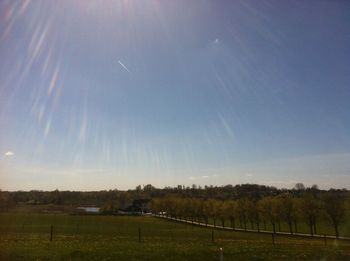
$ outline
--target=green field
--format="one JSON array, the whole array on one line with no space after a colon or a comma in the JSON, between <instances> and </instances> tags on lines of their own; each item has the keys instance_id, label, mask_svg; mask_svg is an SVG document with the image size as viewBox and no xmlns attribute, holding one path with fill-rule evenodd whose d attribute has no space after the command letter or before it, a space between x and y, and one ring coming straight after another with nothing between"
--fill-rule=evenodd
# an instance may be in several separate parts
<instances>
[{"instance_id":1,"label":"green field","mask_svg":"<svg viewBox=\"0 0 350 261\"><path fill-rule=\"evenodd\" d=\"M283 236L276 236L276 245L273 245L271 235L214 230L214 242L212 242L212 230L204 228L169 221L153 217L135 216L73 216L62 214L44 214L6 213L0 215L0 260L7 260L48 260L78 260L82 259L101 260L219 260L218 248L223 248L224 260L279 260L283 259L292 260L309 259L336 260L350 260L350 241L343 241L327 240L326 247L323 240L306 238ZM53 224L53 239L50 243L50 228ZM141 231L141 243L138 235L139 226Z\"/></svg>"}]
</instances>

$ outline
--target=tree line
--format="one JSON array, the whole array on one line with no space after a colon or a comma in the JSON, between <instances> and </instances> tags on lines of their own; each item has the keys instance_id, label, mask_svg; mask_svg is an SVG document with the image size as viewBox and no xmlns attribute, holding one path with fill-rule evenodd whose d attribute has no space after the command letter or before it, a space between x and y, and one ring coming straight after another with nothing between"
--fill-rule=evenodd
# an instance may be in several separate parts
<instances>
[{"instance_id":1,"label":"tree line","mask_svg":"<svg viewBox=\"0 0 350 261\"><path fill-rule=\"evenodd\" d=\"M272 186L268 186L255 184L243 184L219 186L206 186L202 187L194 184L190 186L179 185L172 187L157 188L149 184L143 186L139 185L134 189L122 191L117 189L96 191L63 191L58 189L51 191L34 190L28 191L0 191L0 204L4 207L10 207L18 203L39 204L76 205L94 205L101 206L109 202L113 202L121 200L121 205L124 205L135 199L148 199L162 197L170 195L183 197L206 198L212 198L224 200L227 199L235 199L244 197L255 198L259 198L265 196L274 196L283 193L288 192L294 195L298 195L304 191L322 191L318 189L316 185L309 188L305 188L304 184L298 183L299 185L295 188L290 190L284 189L278 189Z\"/></svg>"},{"instance_id":2,"label":"tree line","mask_svg":"<svg viewBox=\"0 0 350 261\"><path fill-rule=\"evenodd\" d=\"M270 224L274 233L281 230L281 223L285 222L288 226L290 234L298 233L298 225L303 222L307 224L311 235L317 234L317 228L318 220L321 216L325 216L334 230L336 237L339 237L339 226L345 219L347 209L345 203L346 198L344 193L334 190L330 191L324 192L320 197L317 193L307 192L297 196L287 192L274 196L266 196L259 198L252 198L244 197L237 199L232 199L224 200L209 198L205 199L201 198L184 198L173 196L153 199L150 203L150 209L156 214L161 214L170 217L204 223L208 225L210 218L213 222L213 226L217 226L219 221L221 227L230 226L233 230L238 226L246 231L249 223L251 229L262 230L267 230L267 224ZM224 223L229 221L229 224Z\"/></svg>"}]
</instances>

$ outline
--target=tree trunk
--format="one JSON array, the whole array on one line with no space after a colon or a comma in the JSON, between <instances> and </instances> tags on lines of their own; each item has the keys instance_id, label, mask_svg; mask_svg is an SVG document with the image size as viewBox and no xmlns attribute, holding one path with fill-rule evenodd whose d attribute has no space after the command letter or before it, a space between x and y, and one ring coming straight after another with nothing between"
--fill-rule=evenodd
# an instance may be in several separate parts
<instances>
[{"instance_id":1,"label":"tree trunk","mask_svg":"<svg viewBox=\"0 0 350 261\"><path fill-rule=\"evenodd\" d=\"M257 225L257 229L259 233L260 231L260 225L258 220L257 223L256 222Z\"/></svg>"},{"instance_id":2,"label":"tree trunk","mask_svg":"<svg viewBox=\"0 0 350 261\"><path fill-rule=\"evenodd\" d=\"M294 220L294 225L295 231L297 234L297 222L298 221Z\"/></svg>"},{"instance_id":3,"label":"tree trunk","mask_svg":"<svg viewBox=\"0 0 350 261\"><path fill-rule=\"evenodd\" d=\"M292 225L292 221L288 221L289 229L291 234L293 235Z\"/></svg>"},{"instance_id":4,"label":"tree trunk","mask_svg":"<svg viewBox=\"0 0 350 261\"><path fill-rule=\"evenodd\" d=\"M235 229L235 221L233 217L230 218L231 228L234 229Z\"/></svg>"},{"instance_id":5,"label":"tree trunk","mask_svg":"<svg viewBox=\"0 0 350 261\"><path fill-rule=\"evenodd\" d=\"M314 234L317 234L316 225L316 217L313 217L313 224L314 230Z\"/></svg>"},{"instance_id":6,"label":"tree trunk","mask_svg":"<svg viewBox=\"0 0 350 261\"><path fill-rule=\"evenodd\" d=\"M311 235L312 237L313 235L313 225L312 218L313 217L309 216L309 224Z\"/></svg>"},{"instance_id":7,"label":"tree trunk","mask_svg":"<svg viewBox=\"0 0 350 261\"><path fill-rule=\"evenodd\" d=\"M334 226L336 237L337 239L339 237L338 224L337 225L334 221Z\"/></svg>"}]
</instances>

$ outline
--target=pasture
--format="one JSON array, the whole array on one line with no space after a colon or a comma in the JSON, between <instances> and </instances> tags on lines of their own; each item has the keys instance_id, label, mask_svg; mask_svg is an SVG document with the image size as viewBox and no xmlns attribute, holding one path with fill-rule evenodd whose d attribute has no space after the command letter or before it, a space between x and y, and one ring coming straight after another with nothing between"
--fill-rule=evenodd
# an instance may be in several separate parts
<instances>
[{"instance_id":1,"label":"pasture","mask_svg":"<svg viewBox=\"0 0 350 261\"><path fill-rule=\"evenodd\" d=\"M7 260L112 260L219 260L218 248L223 248L224 260L260 260L303 259L308 260L312 259L339 260L350 259L350 241L327 240L327 246L322 239L316 239L285 236L276 236L276 245L272 244L271 235L217 230L214 231L214 243L212 239L212 230L195 226L165 220L153 217L139 216L73 216L62 214L12 213L1 213L0 218L0 260ZM50 242L50 229L53 224L53 238ZM141 231L141 242L139 242L139 227Z\"/></svg>"}]
</instances>

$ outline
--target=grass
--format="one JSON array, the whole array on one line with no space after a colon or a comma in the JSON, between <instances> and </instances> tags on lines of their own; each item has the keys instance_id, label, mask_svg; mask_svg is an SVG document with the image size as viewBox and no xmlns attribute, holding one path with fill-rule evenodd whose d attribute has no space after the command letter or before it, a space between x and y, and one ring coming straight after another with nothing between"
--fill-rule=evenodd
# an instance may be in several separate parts
<instances>
[{"instance_id":1,"label":"grass","mask_svg":"<svg viewBox=\"0 0 350 261\"><path fill-rule=\"evenodd\" d=\"M326 217L322 216L322 217L318 219L316 224L317 228L317 234L322 235L327 234L325 235L330 235L334 236L335 234L334 228ZM350 237L350 214L344 220L348 222L342 222L339 228L339 236L344 237ZM305 233L309 234L310 230L309 225L304 222L299 221L297 224L298 233ZM287 223L282 221L280 224L281 226L281 232L290 232L289 227ZM250 221L247 221L247 229L253 229L258 230L255 223L252 228ZM272 225L268 221L266 224L266 230L272 231L273 229ZM235 224L235 228L245 229L242 223L242 227L236 219ZM231 227L230 220L225 220L225 227ZM217 226L222 226L221 219L217 218L216 223ZM214 219L210 218L208 223L212 225L214 224L213 220ZM263 230L265 229L262 221L260 224L260 229ZM276 223L276 231L279 231L278 225ZM292 226L294 232L295 232L294 227L294 223ZM204 224L204 219L200 221Z\"/></svg>"},{"instance_id":2,"label":"grass","mask_svg":"<svg viewBox=\"0 0 350 261\"><path fill-rule=\"evenodd\" d=\"M276 236L276 245L272 245L272 240L270 235L215 230L214 234L215 242L211 238L212 230L151 217L101 216L73 216L62 214L40 214L6 213L0 215L0 260L7 260L102 260L219 260L218 248L223 247L225 260L278 260L285 259L290 260L313 259L341 260L350 259L350 242L342 241L328 240L326 247L323 240L282 236ZM52 223L54 227L53 240L50 243L50 227ZM141 230L142 243L139 242L138 233L139 226Z\"/></svg>"}]
</instances>

